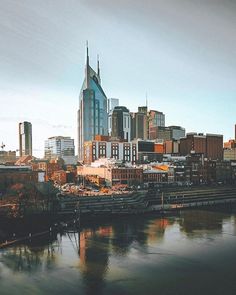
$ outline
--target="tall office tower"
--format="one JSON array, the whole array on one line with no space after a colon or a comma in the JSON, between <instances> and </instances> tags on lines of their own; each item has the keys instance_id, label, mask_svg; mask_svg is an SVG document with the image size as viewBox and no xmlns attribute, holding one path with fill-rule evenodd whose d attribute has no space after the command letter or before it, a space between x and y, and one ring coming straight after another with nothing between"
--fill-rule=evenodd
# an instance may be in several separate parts
<instances>
[{"instance_id":1,"label":"tall office tower","mask_svg":"<svg viewBox=\"0 0 236 295\"><path fill-rule=\"evenodd\" d=\"M77 159L75 156L75 151L74 140L69 137L57 136L56 136L48 138L45 142L45 151L44 149L45 158L49 160L52 159L58 158L58 157L63 159L66 165L72 164L76 164L77 163Z\"/></svg>"},{"instance_id":2,"label":"tall office tower","mask_svg":"<svg viewBox=\"0 0 236 295\"><path fill-rule=\"evenodd\" d=\"M109 98L108 101L108 113L110 113L115 107L119 106L119 99L115 98Z\"/></svg>"},{"instance_id":3,"label":"tall office tower","mask_svg":"<svg viewBox=\"0 0 236 295\"><path fill-rule=\"evenodd\" d=\"M138 107L138 111L139 112L131 113L131 140L136 139L141 139L145 140L148 139L148 111L147 106L140 106L142 107Z\"/></svg>"},{"instance_id":4,"label":"tall office tower","mask_svg":"<svg viewBox=\"0 0 236 295\"><path fill-rule=\"evenodd\" d=\"M146 106L142 106L138 107L138 112L148 114L148 107Z\"/></svg>"},{"instance_id":5,"label":"tall office tower","mask_svg":"<svg viewBox=\"0 0 236 295\"><path fill-rule=\"evenodd\" d=\"M108 135L108 125L107 102L107 98L101 86L99 59L97 62L97 73L90 67L89 63L88 44L87 47L87 57L85 71L85 78L81 90L79 99L78 122L78 159L83 161L83 146L85 141L90 141L94 139L95 135Z\"/></svg>"},{"instance_id":6,"label":"tall office tower","mask_svg":"<svg viewBox=\"0 0 236 295\"><path fill-rule=\"evenodd\" d=\"M32 124L29 122L28 122L24 121L26 122L19 123L19 147L20 157L27 155L31 155L32 157Z\"/></svg>"},{"instance_id":7,"label":"tall office tower","mask_svg":"<svg viewBox=\"0 0 236 295\"><path fill-rule=\"evenodd\" d=\"M108 128L109 134L111 137L115 137L120 139L127 140L129 143L131 136L131 119L129 110L126 107L122 106L117 106L109 113L108 122Z\"/></svg>"},{"instance_id":8,"label":"tall office tower","mask_svg":"<svg viewBox=\"0 0 236 295\"><path fill-rule=\"evenodd\" d=\"M165 114L162 112L160 112L155 110L151 110L148 112L149 120L149 125L153 126L164 127L165 127Z\"/></svg>"},{"instance_id":9,"label":"tall office tower","mask_svg":"<svg viewBox=\"0 0 236 295\"><path fill-rule=\"evenodd\" d=\"M134 113L131 113L131 140L136 139L141 139L145 140L148 139L148 118L146 113L142 112L138 112Z\"/></svg>"},{"instance_id":10,"label":"tall office tower","mask_svg":"<svg viewBox=\"0 0 236 295\"><path fill-rule=\"evenodd\" d=\"M158 127L165 127L165 115L161 112L154 110L150 110L148 113L148 131L149 139L155 139L159 136L157 134L158 132Z\"/></svg>"}]
</instances>

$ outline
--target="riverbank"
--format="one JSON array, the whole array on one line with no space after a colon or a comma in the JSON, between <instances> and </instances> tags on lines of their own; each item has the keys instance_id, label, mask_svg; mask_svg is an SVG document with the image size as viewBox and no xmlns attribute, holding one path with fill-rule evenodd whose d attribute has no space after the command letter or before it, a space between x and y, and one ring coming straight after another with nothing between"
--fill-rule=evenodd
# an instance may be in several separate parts
<instances>
[{"instance_id":1,"label":"riverbank","mask_svg":"<svg viewBox=\"0 0 236 295\"><path fill-rule=\"evenodd\" d=\"M91 223L104 220L111 220L123 217L135 216L134 217L145 215L164 216L174 215L180 211L194 209L204 209L234 211L236 204L236 186L214 186L210 187L187 187L177 188L154 189L147 191L138 191L130 193L125 193L117 195L91 196L58 195L53 210L44 212L36 212L20 217L0 217L0 240L13 239L17 236L20 237L40 232L57 230L62 227L67 225L69 221L74 225L79 226L82 224Z\"/></svg>"},{"instance_id":2,"label":"riverbank","mask_svg":"<svg viewBox=\"0 0 236 295\"><path fill-rule=\"evenodd\" d=\"M164 211L173 211L183 209L226 204L230 205L236 202L236 186L217 186L207 187L203 186L201 187L171 188L136 191L132 193L119 195L91 196L85 196L66 195L58 194L58 208L57 213L62 216L77 215L84 217L106 215L125 215L140 214L152 212L160 213Z\"/></svg>"}]
</instances>

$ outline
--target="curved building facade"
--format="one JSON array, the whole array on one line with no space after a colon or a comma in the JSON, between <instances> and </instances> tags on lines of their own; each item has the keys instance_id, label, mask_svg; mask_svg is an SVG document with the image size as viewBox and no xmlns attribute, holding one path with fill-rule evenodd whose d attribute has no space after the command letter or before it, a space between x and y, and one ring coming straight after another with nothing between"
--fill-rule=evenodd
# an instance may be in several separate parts
<instances>
[{"instance_id":1,"label":"curved building facade","mask_svg":"<svg viewBox=\"0 0 236 295\"><path fill-rule=\"evenodd\" d=\"M90 67L89 63L88 46L87 48L87 58L85 72L85 78L81 90L79 99L78 122L78 158L81 162L83 159L83 145L85 141L90 141L95 139L95 135L108 135L108 125L107 102L107 98L101 86L99 62L98 63L97 73Z\"/></svg>"}]
</instances>

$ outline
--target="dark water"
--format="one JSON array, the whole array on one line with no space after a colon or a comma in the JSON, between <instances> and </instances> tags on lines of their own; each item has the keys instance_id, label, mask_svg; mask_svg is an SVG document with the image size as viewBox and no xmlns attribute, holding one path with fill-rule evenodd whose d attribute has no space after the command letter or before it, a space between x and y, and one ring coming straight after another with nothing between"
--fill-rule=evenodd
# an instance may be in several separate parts
<instances>
[{"instance_id":1,"label":"dark water","mask_svg":"<svg viewBox=\"0 0 236 295\"><path fill-rule=\"evenodd\" d=\"M121 219L115 222L84 228L80 234L72 232L62 235L58 235L50 241L46 239L12 247L0 251L0 294L113 294L173 294L177 295L190 294L236 294L236 215L221 213L201 211L187 211L177 217L163 218L139 218Z\"/></svg>"}]
</instances>

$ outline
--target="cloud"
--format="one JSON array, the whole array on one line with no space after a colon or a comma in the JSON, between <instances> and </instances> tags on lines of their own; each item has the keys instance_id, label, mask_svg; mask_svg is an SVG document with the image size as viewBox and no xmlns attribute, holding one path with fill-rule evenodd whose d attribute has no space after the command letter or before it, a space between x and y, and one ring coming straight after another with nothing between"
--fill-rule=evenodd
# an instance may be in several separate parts
<instances>
[{"instance_id":1,"label":"cloud","mask_svg":"<svg viewBox=\"0 0 236 295\"><path fill-rule=\"evenodd\" d=\"M13 123L17 124L24 121L28 121L32 123L32 125L41 125L50 127L56 129L72 129L72 126L69 125L59 124L58 125L52 124L47 121L40 118L35 118L31 120L30 118L14 116L7 116L5 117L0 117L0 122L11 123Z\"/></svg>"},{"instance_id":2,"label":"cloud","mask_svg":"<svg viewBox=\"0 0 236 295\"><path fill-rule=\"evenodd\" d=\"M60 125L52 125L53 128L59 128L66 129L70 129L73 127L71 126L66 125L62 125L58 124Z\"/></svg>"}]
</instances>

